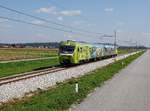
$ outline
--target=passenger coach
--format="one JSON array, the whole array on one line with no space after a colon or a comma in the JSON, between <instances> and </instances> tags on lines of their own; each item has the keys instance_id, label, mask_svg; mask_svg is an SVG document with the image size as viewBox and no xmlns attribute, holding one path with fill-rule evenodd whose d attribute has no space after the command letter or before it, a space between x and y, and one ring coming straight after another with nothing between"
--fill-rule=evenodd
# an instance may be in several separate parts
<instances>
[{"instance_id":1,"label":"passenger coach","mask_svg":"<svg viewBox=\"0 0 150 111\"><path fill-rule=\"evenodd\" d=\"M78 64L82 62L85 62L91 60L96 60L101 58L108 57L116 56L117 54L117 49L114 45L110 44L94 44L84 43L68 40L67 41L63 41L60 43L59 52L59 60L60 64L64 65L73 64Z\"/></svg>"}]
</instances>

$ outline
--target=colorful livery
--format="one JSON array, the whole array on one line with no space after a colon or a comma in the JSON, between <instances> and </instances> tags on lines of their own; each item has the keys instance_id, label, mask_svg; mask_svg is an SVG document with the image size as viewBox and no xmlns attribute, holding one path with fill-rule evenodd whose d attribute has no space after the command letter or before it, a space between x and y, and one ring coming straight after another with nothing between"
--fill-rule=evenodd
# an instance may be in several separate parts
<instances>
[{"instance_id":1,"label":"colorful livery","mask_svg":"<svg viewBox=\"0 0 150 111\"><path fill-rule=\"evenodd\" d=\"M67 41L63 41L60 43L59 52L59 58L60 64L64 65L71 64L79 64L79 63L91 60L95 60L106 57L116 56L117 54L117 49L114 45L110 44L94 44L84 43L68 40Z\"/></svg>"}]
</instances>

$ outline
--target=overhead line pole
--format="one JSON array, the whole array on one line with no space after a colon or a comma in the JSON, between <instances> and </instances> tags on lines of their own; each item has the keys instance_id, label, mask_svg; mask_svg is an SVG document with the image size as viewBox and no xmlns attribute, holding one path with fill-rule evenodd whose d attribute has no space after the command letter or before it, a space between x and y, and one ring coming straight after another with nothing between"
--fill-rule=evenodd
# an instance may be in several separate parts
<instances>
[{"instance_id":1,"label":"overhead line pole","mask_svg":"<svg viewBox=\"0 0 150 111\"><path fill-rule=\"evenodd\" d=\"M117 32L118 31L114 30L114 35L105 35L105 34L100 37L110 38L114 38L114 45L116 48L117 44Z\"/></svg>"},{"instance_id":2,"label":"overhead line pole","mask_svg":"<svg viewBox=\"0 0 150 111\"><path fill-rule=\"evenodd\" d=\"M116 49L117 43L117 32L118 31L114 30L114 45Z\"/></svg>"}]
</instances>

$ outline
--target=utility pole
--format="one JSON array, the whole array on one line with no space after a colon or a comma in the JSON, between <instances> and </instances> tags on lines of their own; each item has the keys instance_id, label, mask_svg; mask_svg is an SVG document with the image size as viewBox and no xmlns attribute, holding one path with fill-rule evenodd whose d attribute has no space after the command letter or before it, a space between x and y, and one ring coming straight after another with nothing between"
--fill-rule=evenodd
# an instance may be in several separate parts
<instances>
[{"instance_id":1,"label":"utility pole","mask_svg":"<svg viewBox=\"0 0 150 111\"><path fill-rule=\"evenodd\" d=\"M118 31L114 30L114 45L116 49L117 43L117 32Z\"/></svg>"},{"instance_id":2,"label":"utility pole","mask_svg":"<svg viewBox=\"0 0 150 111\"><path fill-rule=\"evenodd\" d=\"M116 50L117 46L117 32L118 31L114 30L114 34L112 35L107 35L105 34L100 37L104 37L109 38L114 38L114 46Z\"/></svg>"},{"instance_id":3,"label":"utility pole","mask_svg":"<svg viewBox=\"0 0 150 111\"><path fill-rule=\"evenodd\" d=\"M136 50L138 48L137 41L136 42Z\"/></svg>"}]
</instances>

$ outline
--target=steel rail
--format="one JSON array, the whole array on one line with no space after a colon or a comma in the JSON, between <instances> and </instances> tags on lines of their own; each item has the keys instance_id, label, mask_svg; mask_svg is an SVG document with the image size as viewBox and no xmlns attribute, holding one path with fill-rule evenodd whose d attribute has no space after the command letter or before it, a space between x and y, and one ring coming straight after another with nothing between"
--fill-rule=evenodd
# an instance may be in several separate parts
<instances>
[{"instance_id":1,"label":"steel rail","mask_svg":"<svg viewBox=\"0 0 150 111\"><path fill-rule=\"evenodd\" d=\"M46 69L35 71L29 72L16 75L12 76L4 77L0 78L0 86L6 84L19 81L32 78L39 76L45 75L51 73L59 71L66 69L67 68L59 67L53 67L51 68Z\"/></svg>"}]
</instances>

